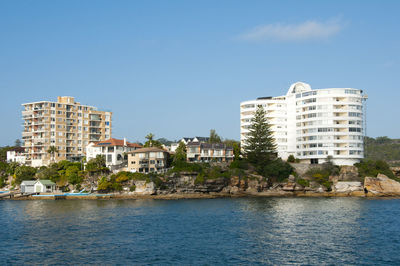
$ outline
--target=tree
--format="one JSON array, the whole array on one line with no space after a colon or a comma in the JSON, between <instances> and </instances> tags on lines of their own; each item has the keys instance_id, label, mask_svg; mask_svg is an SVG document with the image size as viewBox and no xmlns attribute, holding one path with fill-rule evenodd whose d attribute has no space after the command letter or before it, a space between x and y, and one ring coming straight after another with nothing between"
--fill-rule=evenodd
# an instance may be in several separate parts
<instances>
[{"instance_id":1,"label":"tree","mask_svg":"<svg viewBox=\"0 0 400 266\"><path fill-rule=\"evenodd\" d=\"M60 180L60 175L58 171L57 170L57 164L53 164L48 167L41 167L38 171L36 175L37 178L40 179L48 179L56 183L57 182Z\"/></svg>"},{"instance_id":2,"label":"tree","mask_svg":"<svg viewBox=\"0 0 400 266\"><path fill-rule=\"evenodd\" d=\"M8 152L11 148L12 150L12 147L7 146L5 147L0 148L0 161L6 162L7 158L7 150Z\"/></svg>"},{"instance_id":3,"label":"tree","mask_svg":"<svg viewBox=\"0 0 400 266\"><path fill-rule=\"evenodd\" d=\"M249 127L249 132L244 142L244 154L248 161L255 166L258 172L262 172L263 166L276 158L276 147L274 139L271 132L269 124L266 117L266 113L262 106L258 106L254 116L251 120L251 123Z\"/></svg>"},{"instance_id":4,"label":"tree","mask_svg":"<svg viewBox=\"0 0 400 266\"><path fill-rule=\"evenodd\" d=\"M17 147L21 147L21 140L20 139L16 139L15 142L15 146Z\"/></svg>"},{"instance_id":5,"label":"tree","mask_svg":"<svg viewBox=\"0 0 400 266\"><path fill-rule=\"evenodd\" d=\"M83 180L83 179L79 172L79 168L77 166L73 165L70 166L66 168L65 174L69 183L75 185L76 185L80 184Z\"/></svg>"},{"instance_id":6,"label":"tree","mask_svg":"<svg viewBox=\"0 0 400 266\"><path fill-rule=\"evenodd\" d=\"M0 188L4 187L6 185L6 181L8 177L8 167L7 163L3 162L0 161Z\"/></svg>"},{"instance_id":7,"label":"tree","mask_svg":"<svg viewBox=\"0 0 400 266\"><path fill-rule=\"evenodd\" d=\"M152 147L153 137L154 139L154 134L150 133L144 137L148 140L146 143L149 142L149 146Z\"/></svg>"},{"instance_id":8,"label":"tree","mask_svg":"<svg viewBox=\"0 0 400 266\"><path fill-rule=\"evenodd\" d=\"M54 162L55 160L55 153L59 152L57 151L59 150L55 147L57 146L50 146L48 150L47 149L47 154L48 152L51 156L52 161Z\"/></svg>"},{"instance_id":9,"label":"tree","mask_svg":"<svg viewBox=\"0 0 400 266\"><path fill-rule=\"evenodd\" d=\"M295 163L296 160L294 156L292 154L288 156L287 161L289 163Z\"/></svg>"},{"instance_id":10,"label":"tree","mask_svg":"<svg viewBox=\"0 0 400 266\"><path fill-rule=\"evenodd\" d=\"M240 159L240 143L238 142L234 143L233 142L233 146L234 160L236 161Z\"/></svg>"},{"instance_id":11,"label":"tree","mask_svg":"<svg viewBox=\"0 0 400 266\"><path fill-rule=\"evenodd\" d=\"M168 146L172 145L170 144L173 143L173 141L171 141L165 138L160 138L158 139L157 140L157 141L164 145Z\"/></svg>"},{"instance_id":12,"label":"tree","mask_svg":"<svg viewBox=\"0 0 400 266\"><path fill-rule=\"evenodd\" d=\"M25 180L34 180L35 178L36 170L37 172L36 168L28 166L23 165L18 167L17 167L15 171L15 182L18 184Z\"/></svg>"},{"instance_id":13,"label":"tree","mask_svg":"<svg viewBox=\"0 0 400 266\"><path fill-rule=\"evenodd\" d=\"M86 165L85 170L87 174L92 187L92 189L99 176L102 174L108 173L110 170L106 166L105 156L97 155L96 158L89 160Z\"/></svg>"},{"instance_id":14,"label":"tree","mask_svg":"<svg viewBox=\"0 0 400 266\"><path fill-rule=\"evenodd\" d=\"M154 137L155 135L151 133L150 133L144 138L149 139L145 142L144 147L157 147L162 148L163 146L161 142L157 140L154 140Z\"/></svg>"},{"instance_id":15,"label":"tree","mask_svg":"<svg viewBox=\"0 0 400 266\"><path fill-rule=\"evenodd\" d=\"M211 129L210 132L209 139L209 143L220 143L222 142L221 137L217 134L215 129Z\"/></svg>"},{"instance_id":16,"label":"tree","mask_svg":"<svg viewBox=\"0 0 400 266\"><path fill-rule=\"evenodd\" d=\"M175 154L173 162L175 163L180 162L185 162L187 157L187 152L186 145L182 142L181 141L175 151Z\"/></svg>"}]
</instances>

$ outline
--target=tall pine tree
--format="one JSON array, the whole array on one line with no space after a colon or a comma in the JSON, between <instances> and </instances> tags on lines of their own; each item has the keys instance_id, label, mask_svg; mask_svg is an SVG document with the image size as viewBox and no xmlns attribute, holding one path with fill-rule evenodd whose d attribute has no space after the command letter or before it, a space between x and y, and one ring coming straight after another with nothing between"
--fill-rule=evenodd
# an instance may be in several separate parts
<instances>
[{"instance_id":1,"label":"tall pine tree","mask_svg":"<svg viewBox=\"0 0 400 266\"><path fill-rule=\"evenodd\" d=\"M270 162L276 158L276 148L275 141L272 135L269 124L266 117L266 112L262 106L258 106L254 116L251 120L251 124L249 128L249 132L246 139L244 143L244 154L248 161L255 166L258 171L262 171L263 167Z\"/></svg>"}]
</instances>

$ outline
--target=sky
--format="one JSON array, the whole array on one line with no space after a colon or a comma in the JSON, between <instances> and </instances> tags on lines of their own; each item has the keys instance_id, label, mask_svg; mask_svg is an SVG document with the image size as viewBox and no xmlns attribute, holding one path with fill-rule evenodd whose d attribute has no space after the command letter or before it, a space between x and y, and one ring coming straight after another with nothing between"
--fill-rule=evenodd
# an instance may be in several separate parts
<instances>
[{"instance_id":1,"label":"sky","mask_svg":"<svg viewBox=\"0 0 400 266\"><path fill-rule=\"evenodd\" d=\"M368 95L367 108L367 135L371 137L384 136L400 138L399 107L400 93L397 79L400 73L400 20L398 16L400 1L236 1L232 0L172 1L121 1L84 0L44 1L0 0L0 88L2 99L0 106L0 146L13 144L22 134L22 103L45 100L56 101L57 96L73 96L79 102L113 112L112 136L116 138L126 138L131 141L141 141L149 133L172 140L194 136L207 136L212 128L223 138L240 139L240 102L263 96L283 96L293 82L302 81L310 84L313 89L342 87L362 89Z\"/></svg>"}]
</instances>

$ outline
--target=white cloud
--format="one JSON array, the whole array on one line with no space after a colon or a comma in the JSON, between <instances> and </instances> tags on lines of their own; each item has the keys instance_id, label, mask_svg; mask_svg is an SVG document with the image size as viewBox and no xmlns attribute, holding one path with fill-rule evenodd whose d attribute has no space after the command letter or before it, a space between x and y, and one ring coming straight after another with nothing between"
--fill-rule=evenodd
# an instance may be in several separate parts
<instances>
[{"instance_id":1,"label":"white cloud","mask_svg":"<svg viewBox=\"0 0 400 266\"><path fill-rule=\"evenodd\" d=\"M341 31L344 26L340 20L336 19L325 22L312 21L308 21L298 24L285 24L277 23L258 26L247 32L239 36L239 39L247 41L261 41L265 40L284 41L303 41L317 39L325 39L334 35Z\"/></svg>"}]
</instances>

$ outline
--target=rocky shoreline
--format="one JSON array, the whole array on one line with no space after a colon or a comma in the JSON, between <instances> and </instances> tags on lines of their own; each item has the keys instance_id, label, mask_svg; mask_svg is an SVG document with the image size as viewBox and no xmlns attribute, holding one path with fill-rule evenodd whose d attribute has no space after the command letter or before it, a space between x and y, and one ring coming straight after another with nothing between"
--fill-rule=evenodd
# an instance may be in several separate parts
<instances>
[{"instance_id":1,"label":"rocky shoreline","mask_svg":"<svg viewBox=\"0 0 400 266\"><path fill-rule=\"evenodd\" d=\"M199 181L197 173L191 172L185 172L175 173L159 178L158 181L142 180L126 180L122 191L118 192L103 194L71 195L59 193L55 195L25 196L17 196L10 198L16 200L73 199L169 199L173 200L180 199L227 198L248 197L363 197L367 198L388 197L400 197L400 182L378 173L377 177L371 177L359 178L356 167L350 166L348 167L342 167L340 171L337 175L329 177L329 187L317 182L303 173L304 169L296 169L300 176L296 177L291 174L288 179L283 182L277 183L272 183L265 177L253 174L248 174L245 176L233 176L229 178L220 177L212 179L206 178ZM85 188L90 188L88 183ZM134 186L134 190L129 190Z\"/></svg>"},{"instance_id":2,"label":"rocky shoreline","mask_svg":"<svg viewBox=\"0 0 400 266\"><path fill-rule=\"evenodd\" d=\"M66 200L132 200L141 199L164 200L196 199L209 199L224 198L263 197L348 197L371 198L400 198L400 193L364 193L363 191L345 192L278 192L264 191L266 192L250 193L239 193L235 194L223 193L179 193L156 195L143 194L125 193L113 193L108 195L98 196L94 195L72 196L67 196L59 197L55 196L39 197L16 197L10 199L12 200L57 200L61 199Z\"/></svg>"}]
</instances>

